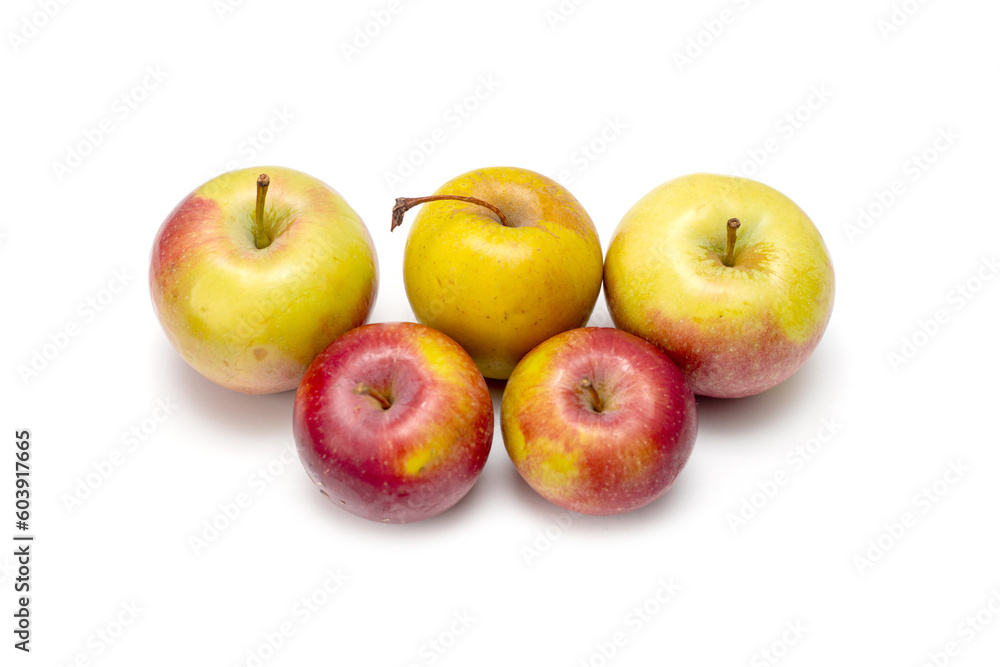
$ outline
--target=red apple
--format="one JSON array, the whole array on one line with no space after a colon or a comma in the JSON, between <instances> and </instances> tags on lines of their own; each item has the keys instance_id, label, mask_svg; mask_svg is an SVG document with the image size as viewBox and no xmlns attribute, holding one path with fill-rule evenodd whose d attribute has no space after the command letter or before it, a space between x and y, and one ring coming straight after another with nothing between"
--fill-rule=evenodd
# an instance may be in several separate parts
<instances>
[{"instance_id":1,"label":"red apple","mask_svg":"<svg viewBox=\"0 0 1000 667\"><path fill-rule=\"evenodd\" d=\"M510 377L502 398L501 423L506 449L521 476L539 494L563 508L591 515L609 515L631 511L652 502L667 491L690 457L697 431L695 399L680 370L663 352L636 336L612 328L582 328L560 334L539 345L521 360Z\"/></svg>"},{"instance_id":2,"label":"red apple","mask_svg":"<svg viewBox=\"0 0 1000 667\"><path fill-rule=\"evenodd\" d=\"M485 465L492 443L494 418L490 393L472 358L457 343L439 331L414 323L382 323L355 328L329 345L310 365L296 394L294 409L294 434L301 459L311 479L333 503L360 517L387 523L405 523L430 518L452 507L471 489Z\"/></svg>"}]
</instances>

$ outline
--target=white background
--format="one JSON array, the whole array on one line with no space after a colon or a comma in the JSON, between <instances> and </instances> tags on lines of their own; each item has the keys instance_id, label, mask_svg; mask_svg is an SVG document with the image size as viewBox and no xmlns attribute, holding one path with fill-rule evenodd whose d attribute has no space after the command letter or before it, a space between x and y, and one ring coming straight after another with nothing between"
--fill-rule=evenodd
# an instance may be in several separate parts
<instances>
[{"instance_id":1,"label":"white background","mask_svg":"<svg viewBox=\"0 0 1000 667\"><path fill-rule=\"evenodd\" d=\"M212 0L163 3L67 2L47 20L34 0L6 0L3 8L0 257L4 350L0 535L6 545L13 533L13 431L33 430L33 653L13 651L12 546L1 550L3 664L244 665L285 622L294 632L276 652L264 648L265 665L665 664L764 665L772 649L782 665L922 664L954 640L952 665L996 665L1000 641L1000 563L997 413L997 281L987 263L1000 246L996 212L999 6L985 1L908 3L890 33L891 0L669 3L590 0L556 23L553 2L404 1L389 24L349 59L343 49L389 1L350 3L248 0L221 14ZM251 398L216 387L188 368L172 350L152 314L146 280L151 240L165 216L193 187L228 167L291 166L321 178L340 191L370 226L383 276L372 321L412 320L400 279L405 230L388 234L393 198L428 194L453 176L484 165L516 165L561 178L593 216L605 246L624 211L659 182L693 171L744 172L785 192L812 216L829 245L837 273L837 301L827 335L803 370L776 390L743 401L699 400L700 430L692 460L666 498L628 516L554 521L560 512L519 481L498 434L481 481L460 505L435 520L404 526L375 525L340 511L316 492L296 462L280 463L291 438L292 393ZM243 492L252 503L197 555L189 542ZM394 189L386 181L438 127L447 139ZM66 500L117 449L124 460L86 499L69 510ZM26 380L22 368L71 322L81 331ZM800 468L786 457L822 432L823 419L837 423L836 433ZM128 275L128 286L92 317L85 300L101 298L117 270ZM934 502L917 499L954 465L968 470L938 485ZM789 477L770 499L753 495L780 471ZM330 596L316 592L337 569L349 580ZM294 605L313 594L326 601L306 620ZM152 432L133 452L121 440L135 426ZM760 506L745 525L731 524L745 499ZM159 399L178 406L162 424L150 421ZM681 588L665 605L654 600L664 579ZM620 632L625 641L608 660L598 647ZM474 619L460 637L449 635L456 613ZM123 604L142 609L119 635ZM88 153L67 173L59 166L76 150ZM270 465L280 473L262 487L257 471ZM851 232L861 208L873 211L871 222ZM591 322L610 324L602 297ZM980 632L964 620L985 608ZM920 346L901 364L904 339ZM914 525L886 534L908 512ZM919 334L936 312L943 323ZM99 144L86 146L106 118ZM118 634L109 647L97 632Z\"/></svg>"}]
</instances>

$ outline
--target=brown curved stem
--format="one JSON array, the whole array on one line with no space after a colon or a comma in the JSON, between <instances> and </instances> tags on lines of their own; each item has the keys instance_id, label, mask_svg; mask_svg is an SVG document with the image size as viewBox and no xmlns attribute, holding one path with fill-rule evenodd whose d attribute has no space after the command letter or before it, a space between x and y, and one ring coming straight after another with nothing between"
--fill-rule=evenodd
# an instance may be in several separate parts
<instances>
[{"instance_id":1,"label":"brown curved stem","mask_svg":"<svg viewBox=\"0 0 1000 667\"><path fill-rule=\"evenodd\" d=\"M416 198L397 198L393 209L391 231L402 224L405 213L410 209L421 204L434 201L451 200L474 204L487 208L498 216L502 225L509 227L506 217L500 209L493 205L480 199L472 197L455 195L436 195Z\"/></svg>"},{"instance_id":2,"label":"brown curved stem","mask_svg":"<svg viewBox=\"0 0 1000 667\"><path fill-rule=\"evenodd\" d=\"M599 394L593 385L590 379L584 376L580 383L580 387L588 391L590 395L594 411L599 413L603 411L604 405Z\"/></svg>"},{"instance_id":3,"label":"brown curved stem","mask_svg":"<svg viewBox=\"0 0 1000 667\"><path fill-rule=\"evenodd\" d=\"M737 231L741 225L740 221L736 217L727 221L727 244L725 256L723 260L723 264L728 267L734 266L735 256L735 248Z\"/></svg>"},{"instance_id":4,"label":"brown curved stem","mask_svg":"<svg viewBox=\"0 0 1000 667\"><path fill-rule=\"evenodd\" d=\"M385 395L373 389L364 383L359 383L355 388L354 393L359 395L366 394L375 399L381 406L383 410L388 410L392 404Z\"/></svg>"}]
</instances>

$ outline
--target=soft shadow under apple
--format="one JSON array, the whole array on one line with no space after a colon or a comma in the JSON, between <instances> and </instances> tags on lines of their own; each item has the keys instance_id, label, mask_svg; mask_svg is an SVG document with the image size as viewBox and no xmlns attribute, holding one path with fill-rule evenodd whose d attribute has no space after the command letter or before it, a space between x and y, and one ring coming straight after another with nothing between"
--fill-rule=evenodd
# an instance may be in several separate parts
<instances>
[{"instance_id":1,"label":"soft shadow under apple","mask_svg":"<svg viewBox=\"0 0 1000 667\"><path fill-rule=\"evenodd\" d=\"M684 511L684 507L690 499L684 479L683 469L671 488L661 497L644 507L622 514L607 516L593 516L572 512L575 527L579 527L585 530L606 531L610 529L625 531L635 527L646 527L651 524L663 524L672 516ZM512 464L503 467L501 487L495 490L495 494L509 497L523 509L543 522L551 522L554 516L568 511L548 501L532 489L522 478Z\"/></svg>"},{"instance_id":2,"label":"soft shadow under apple","mask_svg":"<svg viewBox=\"0 0 1000 667\"><path fill-rule=\"evenodd\" d=\"M735 447L750 440L748 436L768 430L788 415L799 413L815 402L818 384L836 375L836 369L829 368L832 358L831 353L820 348L798 372L780 385L760 394L743 398L725 399L696 396L699 422L699 441L704 440L703 436L709 435L714 442L725 442Z\"/></svg>"},{"instance_id":3,"label":"soft shadow under apple","mask_svg":"<svg viewBox=\"0 0 1000 667\"><path fill-rule=\"evenodd\" d=\"M476 521L475 516L487 512L487 505L495 503L495 498L491 500L492 493L488 490L484 491L482 476L469 492L454 506L441 514L424 520L402 524L380 523L359 517L342 509L317 490L308 478L296 483L295 493L304 496L310 507L320 520L329 524L331 531L344 530L357 530L373 536L391 536L397 534L432 536L466 529L468 523Z\"/></svg>"},{"instance_id":4,"label":"soft shadow under apple","mask_svg":"<svg viewBox=\"0 0 1000 667\"><path fill-rule=\"evenodd\" d=\"M292 414L295 392L289 391L267 395L247 395L218 386L202 376L181 359L169 346L163 345L156 353L161 360L165 391L180 396L185 407L198 414L207 421L218 423L225 432L232 434L232 441L237 442L263 443L269 447L278 441L290 439L292 432Z\"/></svg>"}]
</instances>

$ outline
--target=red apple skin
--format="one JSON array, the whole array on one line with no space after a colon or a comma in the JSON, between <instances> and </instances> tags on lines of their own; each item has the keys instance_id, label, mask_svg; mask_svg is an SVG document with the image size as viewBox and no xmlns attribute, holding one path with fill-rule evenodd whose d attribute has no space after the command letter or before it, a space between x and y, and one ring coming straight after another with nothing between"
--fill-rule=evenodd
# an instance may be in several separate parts
<instances>
[{"instance_id":1,"label":"red apple skin","mask_svg":"<svg viewBox=\"0 0 1000 667\"><path fill-rule=\"evenodd\" d=\"M676 365L655 346L631 334L612 328L583 328L559 334L532 350L516 367L506 387L501 404L501 425L506 448L520 475L539 494L563 508L590 515L611 515L635 510L661 497L671 486L691 455L697 432L696 398ZM580 382L587 378L604 404L602 411L596 412L590 392Z\"/></svg>"},{"instance_id":2,"label":"red apple skin","mask_svg":"<svg viewBox=\"0 0 1000 667\"><path fill-rule=\"evenodd\" d=\"M415 323L380 323L355 328L329 345L310 365L297 392L294 406L293 429L299 455L311 479L333 503L358 516L383 523L406 523L430 518L452 507L472 488L483 468L491 448L494 426L492 402L486 383L470 356L458 344L439 331ZM359 393L361 383L383 395L392 403L387 410L369 393Z\"/></svg>"},{"instance_id":3,"label":"red apple skin","mask_svg":"<svg viewBox=\"0 0 1000 667\"><path fill-rule=\"evenodd\" d=\"M805 363L819 344L829 320L829 315L822 321L821 328L803 343L790 340L772 315L763 315L756 321L749 324L743 320L720 321L709 326L686 323L651 312L647 317L648 328L656 333L655 342L670 341L663 348L684 373L690 385L701 395L719 398L741 398L759 394L780 384L796 373ZM612 319L627 329L628 318L616 308L612 313Z\"/></svg>"}]
</instances>

